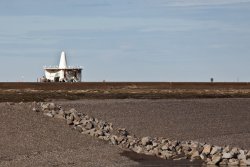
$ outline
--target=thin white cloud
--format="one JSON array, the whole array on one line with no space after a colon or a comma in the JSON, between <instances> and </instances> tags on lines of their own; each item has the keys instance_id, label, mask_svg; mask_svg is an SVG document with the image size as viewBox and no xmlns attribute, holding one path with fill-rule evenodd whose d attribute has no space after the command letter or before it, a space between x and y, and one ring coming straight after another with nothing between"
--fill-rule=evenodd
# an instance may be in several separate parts
<instances>
[{"instance_id":1,"label":"thin white cloud","mask_svg":"<svg viewBox=\"0 0 250 167\"><path fill-rule=\"evenodd\" d=\"M203 6L210 6L225 5L234 4L245 3L250 2L250 0L172 0L164 1L166 0L161 0L162 4L162 5L166 6L181 7Z\"/></svg>"},{"instance_id":2,"label":"thin white cloud","mask_svg":"<svg viewBox=\"0 0 250 167\"><path fill-rule=\"evenodd\" d=\"M231 32L250 33L249 27L248 23L235 24L213 20L205 20L183 19L159 18L119 18L97 17L73 17L75 18L67 17L49 17L43 16L35 17L25 16L15 17L5 16L0 16L0 20L2 21L2 25L0 28L0 38L2 42L19 42L24 41L31 42L41 42L49 40L55 42L59 39L65 39L69 38L80 39L93 39L93 36L88 36L87 33L92 32L104 33L105 32L125 32L129 31L136 32L148 33L163 32L177 32L181 31L185 32L199 30L216 30L226 32Z\"/></svg>"}]
</instances>

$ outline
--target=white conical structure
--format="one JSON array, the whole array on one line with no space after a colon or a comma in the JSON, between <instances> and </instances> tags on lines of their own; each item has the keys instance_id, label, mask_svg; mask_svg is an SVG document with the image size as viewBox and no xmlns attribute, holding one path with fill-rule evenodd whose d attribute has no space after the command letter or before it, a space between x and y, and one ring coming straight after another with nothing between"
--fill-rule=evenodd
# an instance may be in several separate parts
<instances>
[{"instance_id":1,"label":"white conical structure","mask_svg":"<svg viewBox=\"0 0 250 167\"><path fill-rule=\"evenodd\" d=\"M60 60L59 67L52 67L44 68L45 72L45 78L44 82L81 82L81 80L82 68L77 67L73 67L67 66L67 60L66 55L64 51L62 51L61 54Z\"/></svg>"},{"instance_id":2,"label":"white conical structure","mask_svg":"<svg viewBox=\"0 0 250 167\"><path fill-rule=\"evenodd\" d=\"M62 51L59 65L59 69L66 69L67 67L67 62L66 55L64 51Z\"/></svg>"}]
</instances>

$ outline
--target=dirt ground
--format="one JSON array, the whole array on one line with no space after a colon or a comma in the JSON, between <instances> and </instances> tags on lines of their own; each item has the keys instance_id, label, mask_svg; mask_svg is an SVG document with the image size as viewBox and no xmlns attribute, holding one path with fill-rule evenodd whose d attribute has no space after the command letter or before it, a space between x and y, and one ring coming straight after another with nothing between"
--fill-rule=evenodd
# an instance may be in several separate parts
<instances>
[{"instance_id":1,"label":"dirt ground","mask_svg":"<svg viewBox=\"0 0 250 167\"><path fill-rule=\"evenodd\" d=\"M184 140L194 140L219 145L228 145L237 146L246 149L250 149L250 99L232 98L213 99L163 99L159 100L121 99L91 100L78 100L74 101L64 100L53 100L66 109L73 108L97 118L103 120L114 123L114 127L126 128L130 132L140 136L164 137L173 139ZM193 166L198 164L193 164L186 161L168 161L127 153L115 146L89 136L80 134L69 127L64 121L47 117L40 113L32 112L32 103L27 103L10 105L6 103L0 103L0 166L136 166Z\"/></svg>"},{"instance_id":2,"label":"dirt ground","mask_svg":"<svg viewBox=\"0 0 250 167\"><path fill-rule=\"evenodd\" d=\"M57 102L65 108L69 108L73 107L78 110L98 118L112 123L117 127L123 127L140 137L146 136L159 137L163 137L180 140L193 140L220 145L232 145L247 149L250 149L250 99L174 99L152 100L136 100L132 99L118 100L90 100L68 101L59 101Z\"/></svg>"},{"instance_id":3,"label":"dirt ground","mask_svg":"<svg viewBox=\"0 0 250 167\"><path fill-rule=\"evenodd\" d=\"M134 166L138 164L121 155L122 150L116 147L114 147L100 140L93 139L92 137L86 135L82 135L73 130L68 126L66 125L64 121L50 118L45 116L41 113L32 112L31 108L26 104L9 106L2 103L0 105L0 131L1 135L0 142L0 166L17 166L15 167L24 166L49 166L80 166Z\"/></svg>"},{"instance_id":4,"label":"dirt ground","mask_svg":"<svg viewBox=\"0 0 250 167\"><path fill-rule=\"evenodd\" d=\"M0 83L0 102L20 102L45 101L49 99L66 99L70 100L87 99L157 99L171 99L214 98L250 98L250 83L209 83L205 82L203 83L167 82L84 82L80 83Z\"/></svg>"}]
</instances>

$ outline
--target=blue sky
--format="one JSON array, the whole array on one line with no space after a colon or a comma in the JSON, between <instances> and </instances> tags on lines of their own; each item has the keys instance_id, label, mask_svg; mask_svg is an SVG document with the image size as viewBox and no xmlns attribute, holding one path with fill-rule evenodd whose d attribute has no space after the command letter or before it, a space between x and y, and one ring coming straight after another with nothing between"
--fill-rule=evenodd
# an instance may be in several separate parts
<instances>
[{"instance_id":1,"label":"blue sky","mask_svg":"<svg viewBox=\"0 0 250 167\"><path fill-rule=\"evenodd\" d=\"M0 0L0 81L34 81L43 75L43 65L58 65L61 50L66 51L69 65L79 65L84 67L83 76L84 81L189 81L209 81L212 76L215 81L250 81L250 0L90 0L7 0Z\"/></svg>"}]
</instances>

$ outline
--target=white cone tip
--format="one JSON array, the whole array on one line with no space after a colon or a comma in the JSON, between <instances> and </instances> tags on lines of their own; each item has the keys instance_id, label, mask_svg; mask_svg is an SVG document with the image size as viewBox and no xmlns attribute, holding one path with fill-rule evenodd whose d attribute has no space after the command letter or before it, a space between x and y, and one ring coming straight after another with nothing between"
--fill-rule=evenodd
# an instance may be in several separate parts
<instances>
[{"instance_id":1,"label":"white cone tip","mask_svg":"<svg viewBox=\"0 0 250 167\"><path fill-rule=\"evenodd\" d=\"M63 52L62 50L61 55L59 66L60 69L66 69L67 67L67 62L66 55L64 51Z\"/></svg>"}]
</instances>

